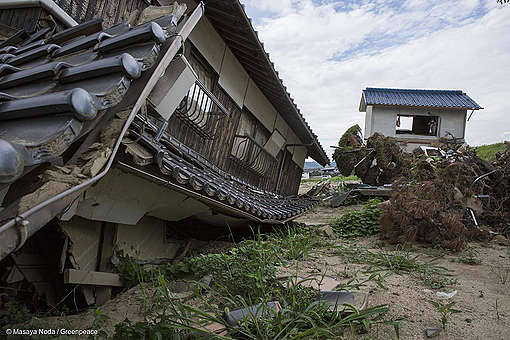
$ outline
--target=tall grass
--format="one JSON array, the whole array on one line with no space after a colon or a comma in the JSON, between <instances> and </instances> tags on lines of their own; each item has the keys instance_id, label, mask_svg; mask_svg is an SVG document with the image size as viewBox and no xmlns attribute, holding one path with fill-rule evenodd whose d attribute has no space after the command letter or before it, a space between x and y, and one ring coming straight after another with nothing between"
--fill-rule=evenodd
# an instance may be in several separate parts
<instances>
[{"instance_id":1,"label":"tall grass","mask_svg":"<svg viewBox=\"0 0 510 340\"><path fill-rule=\"evenodd\" d=\"M390 327L393 333L392 337L399 337L400 325L403 319L387 319L388 306L382 305L359 310L349 305L331 311L330 306L319 299L319 291L299 284L290 284L298 279L298 269L285 285L276 278L277 267L295 260L296 267L314 251L326 245L311 230L301 227L289 226L281 230L267 235L256 233L253 239L240 242L227 253L203 255L187 259L180 266L176 265L161 267L156 275L135 275L139 278L150 278L153 294L145 297L148 313L143 322L133 323L127 320L117 326L113 339L305 339L356 338L358 334L382 327L386 329ZM184 274L198 278L205 274L213 274L213 285L207 286L197 283L194 290L194 297L189 301L176 301L168 287L168 281ZM258 305L261 309L256 316L246 318L234 326L228 324L224 316L234 309ZM357 289L368 281L381 281L381 275L375 274L362 282L346 282L341 289ZM213 323L228 332L219 335L205 327ZM265 304L271 301L279 301L282 309L278 311L270 310Z\"/></svg>"},{"instance_id":2,"label":"tall grass","mask_svg":"<svg viewBox=\"0 0 510 340\"><path fill-rule=\"evenodd\" d=\"M487 161L489 161L493 160L498 152L503 152L505 151L507 147L505 143L494 143L496 144L484 145L476 147L475 146L475 150L478 157Z\"/></svg>"}]
</instances>

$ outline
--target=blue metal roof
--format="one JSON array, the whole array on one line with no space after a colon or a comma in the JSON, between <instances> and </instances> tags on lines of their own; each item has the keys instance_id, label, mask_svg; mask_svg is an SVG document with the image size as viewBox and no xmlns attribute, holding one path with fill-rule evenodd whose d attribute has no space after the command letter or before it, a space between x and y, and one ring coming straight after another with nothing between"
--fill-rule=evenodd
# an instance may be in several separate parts
<instances>
[{"instance_id":1,"label":"blue metal roof","mask_svg":"<svg viewBox=\"0 0 510 340\"><path fill-rule=\"evenodd\" d=\"M483 108L473 100L465 93L461 90L434 90L412 89L371 88L366 88L363 92L362 101L360 107L360 111L365 111L366 105L389 105L396 106L419 107L453 108L458 109L468 109L477 110Z\"/></svg>"}]
</instances>

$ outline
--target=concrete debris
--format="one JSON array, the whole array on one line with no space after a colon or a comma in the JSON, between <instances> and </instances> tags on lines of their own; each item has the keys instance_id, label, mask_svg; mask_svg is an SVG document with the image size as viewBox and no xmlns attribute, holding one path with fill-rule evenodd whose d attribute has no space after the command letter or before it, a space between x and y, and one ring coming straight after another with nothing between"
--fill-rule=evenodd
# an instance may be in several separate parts
<instances>
[{"instance_id":1,"label":"concrete debris","mask_svg":"<svg viewBox=\"0 0 510 340\"><path fill-rule=\"evenodd\" d=\"M457 290L455 290L449 293L443 292L440 291L436 293L436 296L443 299L450 299L457 294Z\"/></svg>"},{"instance_id":2,"label":"concrete debris","mask_svg":"<svg viewBox=\"0 0 510 340\"><path fill-rule=\"evenodd\" d=\"M323 236L327 237L331 239L335 239L336 238L336 234L331 227L332 226L326 225L318 228L316 231L317 234Z\"/></svg>"},{"instance_id":3,"label":"concrete debris","mask_svg":"<svg viewBox=\"0 0 510 340\"><path fill-rule=\"evenodd\" d=\"M224 317L228 324L232 327L239 327L240 323L252 322L260 318L267 317L274 317L282 308L278 300L273 302L269 302L265 304L258 304L250 306L246 308L239 309L228 312L230 313L225 313Z\"/></svg>"},{"instance_id":4,"label":"concrete debris","mask_svg":"<svg viewBox=\"0 0 510 340\"><path fill-rule=\"evenodd\" d=\"M441 333L442 329L438 328L435 328L431 329L426 329L425 332L426 337L429 338L435 337L439 335Z\"/></svg>"},{"instance_id":5,"label":"concrete debris","mask_svg":"<svg viewBox=\"0 0 510 340\"><path fill-rule=\"evenodd\" d=\"M304 278L299 276L285 277L281 277L278 279L286 279L285 288L289 288L295 285L300 285L304 287L309 287L317 290L324 291L332 291L336 289L341 283L341 282L337 280L333 277L324 275L325 276L318 275L313 276L309 276Z\"/></svg>"},{"instance_id":6,"label":"concrete debris","mask_svg":"<svg viewBox=\"0 0 510 340\"><path fill-rule=\"evenodd\" d=\"M328 306L328 310L336 312L350 311L350 308L354 307L357 310L361 310L365 309L368 303L368 294L361 292L335 291L321 291L317 299L319 301L324 301Z\"/></svg>"}]
</instances>

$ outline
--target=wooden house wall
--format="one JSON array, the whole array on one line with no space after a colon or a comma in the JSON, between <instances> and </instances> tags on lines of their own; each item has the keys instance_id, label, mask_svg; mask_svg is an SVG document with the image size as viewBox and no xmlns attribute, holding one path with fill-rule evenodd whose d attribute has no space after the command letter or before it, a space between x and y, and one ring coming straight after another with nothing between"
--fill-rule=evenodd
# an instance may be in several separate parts
<instances>
[{"instance_id":1,"label":"wooden house wall","mask_svg":"<svg viewBox=\"0 0 510 340\"><path fill-rule=\"evenodd\" d=\"M57 5L58 5L79 23L95 18L103 18L103 27L107 28L121 22L127 21L132 12L138 18L142 10L148 6L144 0L54 0Z\"/></svg>"},{"instance_id":2,"label":"wooden house wall","mask_svg":"<svg viewBox=\"0 0 510 340\"><path fill-rule=\"evenodd\" d=\"M54 0L54 2L76 21L79 23L95 18L103 18L103 27L106 28L122 22L128 21L131 13L137 21L141 13L148 5L144 0ZM0 23L15 28L24 30L29 33L34 32L37 28L37 21L51 14L40 7L28 7L22 8L4 9L0 10ZM65 28L58 23L57 31Z\"/></svg>"},{"instance_id":3,"label":"wooden house wall","mask_svg":"<svg viewBox=\"0 0 510 340\"><path fill-rule=\"evenodd\" d=\"M0 10L0 23L11 27L16 29L23 30L29 33L35 31L37 23L39 19L44 17L48 14L42 8L38 7L31 8L26 8L4 9Z\"/></svg>"},{"instance_id":4,"label":"wooden house wall","mask_svg":"<svg viewBox=\"0 0 510 340\"><path fill-rule=\"evenodd\" d=\"M231 150L241 115L241 111L233 101L217 83L212 91L230 113L230 116L222 119L218 124L217 128L218 132L215 139L209 140L199 135L176 115L172 116L169 121L168 132L173 136L200 154L212 163L223 170L243 180L264 190L273 192L275 191L279 168L283 157L283 150L277 155L277 159L262 176L240 164L231 154ZM302 171L300 167L292 161L292 153L285 151L287 154L283 168L283 175L281 176L280 193L284 195L293 195L297 194Z\"/></svg>"}]
</instances>

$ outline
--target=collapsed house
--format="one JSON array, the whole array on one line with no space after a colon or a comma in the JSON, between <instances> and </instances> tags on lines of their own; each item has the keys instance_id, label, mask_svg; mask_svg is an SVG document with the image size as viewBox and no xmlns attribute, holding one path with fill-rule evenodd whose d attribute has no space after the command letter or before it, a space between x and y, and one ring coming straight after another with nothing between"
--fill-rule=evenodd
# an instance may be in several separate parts
<instances>
[{"instance_id":1,"label":"collapsed house","mask_svg":"<svg viewBox=\"0 0 510 340\"><path fill-rule=\"evenodd\" d=\"M460 143L464 142L466 123L474 112L483 108L461 90L426 90L379 88L366 88L362 93L359 109L360 112L365 112L365 140L377 133L395 139L406 151L410 152L420 146L428 146L439 141L441 137L454 139ZM468 110L472 110L468 118Z\"/></svg>"},{"instance_id":2,"label":"collapsed house","mask_svg":"<svg viewBox=\"0 0 510 340\"><path fill-rule=\"evenodd\" d=\"M131 0L127 2L60 0L35 2L11 1L0 4L1 33L6 37L0 44L0 222L0 256L6 284L29 281L51 306L77 287L87 304L102 303L111 296L111 288L122 285L113 268L112 259L121 252L145 260L175 257L182 244L172 240L171 230L185 229L191 224L209 226L220 225L234 227L265 223L282 224L305 212L318 202L314 198L297 194L305 159L309 156L322 165L329 163L327 156L280 79L238 0L172 3L159 0L163 7L150 6L143 0Z\"/></svg>"}]
</instances>

